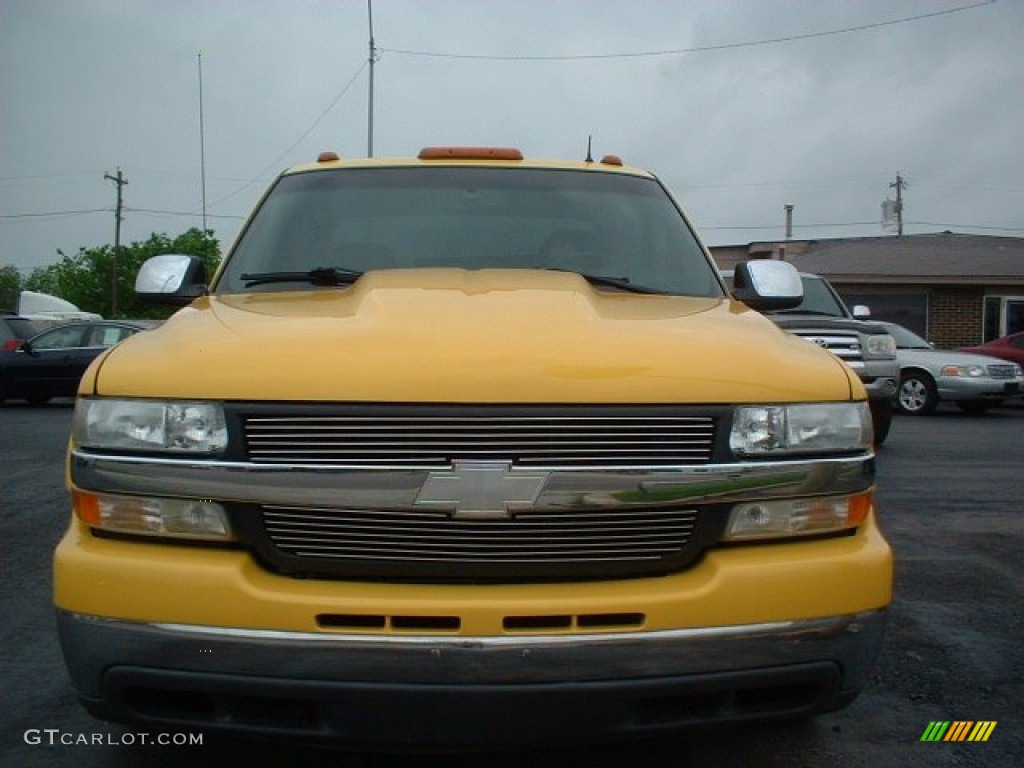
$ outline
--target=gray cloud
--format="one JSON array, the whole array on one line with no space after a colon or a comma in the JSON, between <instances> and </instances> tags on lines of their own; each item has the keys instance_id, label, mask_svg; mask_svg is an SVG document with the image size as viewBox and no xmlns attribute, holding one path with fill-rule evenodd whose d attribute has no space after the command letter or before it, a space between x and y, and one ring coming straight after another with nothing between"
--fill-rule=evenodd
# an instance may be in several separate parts
<instances>
[{"instance_id":1,"label":"gray cloud","mask_svg":"<svg viewBox=\"0 0 1024 768\"><path fill-rule=\"evenodd\" d=\"M376 67L375 154L412 154L428 143L473 143L520 146L528 156L581 158L591 133L597 154L612 153L657 172L682 199L710 243L780 238L784 203L796 205L797 237L880 235L879 206L897 172L906 176L908 232L943 229L1024 236L1024 155L1017 146L1024 117L1024 61L1017 38L1024 27L1024 4L1010 0L916 21L786 42L664 55L555 60L502 60L413 55L404 51L507 57L582 56L674 50L753 42L866 25L971 5L970 0L832 1L628 2L513 0L375 0L373 21L381 55ZM67 251L112 241L114 188L102 175L120 166L129 180L124 240L143 239L155 230L174 234L200 224L197 52L203 55L208 213L210 225L227 246L254 201L281 167L309 160L326 147L354 157L367 153L367 24L365 1L305 2L220 0L216 2L38 2L0 0L0 214L0 261L28 269L55 261L57 247Z\"/></svg>"}]
</instances>

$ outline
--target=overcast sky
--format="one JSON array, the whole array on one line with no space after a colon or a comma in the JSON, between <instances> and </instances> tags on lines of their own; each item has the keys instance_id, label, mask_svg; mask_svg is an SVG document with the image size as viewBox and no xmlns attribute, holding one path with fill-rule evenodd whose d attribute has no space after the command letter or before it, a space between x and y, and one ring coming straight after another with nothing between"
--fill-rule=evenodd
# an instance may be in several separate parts
<instances>
[{"instance_id":1,"label":"overcast sky","mask_svg":"<svg viewBox=\"0 0 1024 768\"><path fill-rule=\"evenodd\" d=\"M583 159L590 134L596 155L619 154L627 163L653 169L680 198L710 245L784 238L784 205L793 204L796 238L882 236L881 204L899 172L905 179L905 232L946 231L1024 237L1024 0L460 0L373 0L373 27L379 58L375 66L374 155L410 155L430 144L516 145L529 157ZM258 195L280 170L329 149L356 157L368 154L368 17L366 0L73 0L0 0L0 262L29 271L66 253L114 242L115 184L103 177L120 169L127 180L122 242L144 240L154 231L174 236L202 222L199 52L202 68L207 220L226 250Z\"/></svg>"}]
</instances>

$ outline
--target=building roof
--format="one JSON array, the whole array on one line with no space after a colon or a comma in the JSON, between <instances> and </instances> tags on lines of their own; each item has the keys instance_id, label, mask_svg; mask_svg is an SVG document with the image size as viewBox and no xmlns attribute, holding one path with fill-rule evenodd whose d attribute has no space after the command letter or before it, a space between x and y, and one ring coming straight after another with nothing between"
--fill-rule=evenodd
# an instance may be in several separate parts
<instances>
[{"instance_id":1,"label":"building roof","mask_svg":"<svg viewBox=\"0 0 1024 768\"><path fill-rule=\"evenodd\" d=\"M720 249L724 258L732 260L744 252L749 255L775 253L784 248L784 258L802 271L822 274L837 282L878 283L892 284L909 283L983 284L1024 285L1024 238L961 234L946 231L937 234L754 243L743 246L725 246Z\"/></svg>"}]
</instances>

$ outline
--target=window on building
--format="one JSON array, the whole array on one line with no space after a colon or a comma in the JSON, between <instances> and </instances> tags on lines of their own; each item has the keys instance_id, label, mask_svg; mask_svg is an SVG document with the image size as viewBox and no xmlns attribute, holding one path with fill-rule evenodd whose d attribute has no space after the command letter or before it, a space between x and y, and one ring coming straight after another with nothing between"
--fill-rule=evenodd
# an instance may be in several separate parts
<instances>
[{"instance_id":1,"label":"window on building","mask_svg":"<svg viewBox=\"0 0 1024 768\"><path fill-rule=\"evenodd\" d=\"M1008 296L990 295L985 297L984 312L984 342L1006 335L1024 330L1024 296Z\"/></svg>"},{"instance_id":2,"label":"window on building","mask_svg":"<svg viewBox=\"0 0 1024 768\"><path fill-rule=\"evenodd\" d=\"M867 305L871 311L871 319L897 323L927 338L928 332L928 296L924 293L903 294L887 293L850 292L837 288L846 304L851 308L857 304Z\"/></svg>"}]
</instances>

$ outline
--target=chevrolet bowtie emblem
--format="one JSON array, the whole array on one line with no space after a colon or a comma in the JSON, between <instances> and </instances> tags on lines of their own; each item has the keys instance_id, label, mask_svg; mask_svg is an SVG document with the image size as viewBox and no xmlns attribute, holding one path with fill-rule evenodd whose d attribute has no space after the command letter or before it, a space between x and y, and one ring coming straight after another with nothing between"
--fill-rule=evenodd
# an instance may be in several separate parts
<instances>
[{"instance_id":1,"label":"chevrolet bowtie emblem","mask_svg":"<svg viewBox=\"0 0 1024 768\"><path fill-rule=\"evenodd\" d=\"M548 472L513 471L507 462L481 461L455 461L452 470L430 472L415 501L415 506L451 511L456 519L510 519L515 509L527 509L533 506L543 489L548 477Z\"/></svg>"}]
</instances>

